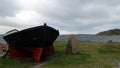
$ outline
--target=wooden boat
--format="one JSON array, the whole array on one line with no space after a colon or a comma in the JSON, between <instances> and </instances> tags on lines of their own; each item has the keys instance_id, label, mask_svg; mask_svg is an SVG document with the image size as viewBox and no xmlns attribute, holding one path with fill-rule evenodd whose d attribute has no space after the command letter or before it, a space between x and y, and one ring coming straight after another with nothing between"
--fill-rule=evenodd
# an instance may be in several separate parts
<instances>
[{"instance_id":1,"label":"wooden boat","mask_svg":"<svg viewBox=\"0 0 120 68\"><path fill-rule=\"evenodd\" d=\"M6 35L3 37L7 42L8 44L13 46L14 47L46 47L53 44L53 43L56 39L59 34L59 31L51 27L46 25L45 23L44 25L31 28L19 31L14 32L10 34ZM8 33L10 33L9 31Z\"/></svg>"},{"instance_id":2,"label":"wooden boat","mask_svg":"<svg viewBox=\"0 0 120 68\"><path fill-rule=\"evenodd\" d=\"M26 57L32 57L38 62L40 61L41 57L45 57L44 58L52 54L53 53L54 53L53 43L56 39L59 34L59 31L51 27L46 25L45 23L44 25L31 28L19 31L15 30L13 32L13 30L6 33L3 38L6 40L9 45L9 58L13 58ZM7 50L7 53L4 55L6 56L8 52Z\"/></svg>"}]
</instances>

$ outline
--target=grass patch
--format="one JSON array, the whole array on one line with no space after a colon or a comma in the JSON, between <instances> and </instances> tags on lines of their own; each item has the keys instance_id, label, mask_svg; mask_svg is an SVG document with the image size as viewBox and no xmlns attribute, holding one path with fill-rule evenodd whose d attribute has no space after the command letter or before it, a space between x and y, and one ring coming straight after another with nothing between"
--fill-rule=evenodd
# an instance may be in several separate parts
<instances>
[{"instance_id":1,"label":"grass patch","mask_svg":"<svg viewBox=\"0 0 120 68\"><path fill-rule=\"evenodd\" d=\"M120 43L118 42L116 42L114 46L116 47L112 50L112 51L106 47L106 42L79 42L79 53L78 53L74 55L69 55L65 54L65 49L67 45L67 42L65 41L57 41L54 43L54 47L55 53L51 56L49 57L51 58L46 61L42 63L45 63L40 67L43 68L112 68L116 66L117 66L118 61L120 64ZM0 59L0 68L29 68L29 67L37 64L38 63L31 61L33 62L23 62L25 63L18 61L20 60L14 59Z\"/></svg>"},{"instance_id":2,"label":"grass patch","mask_svg":"<svg viewBox=\"0 0 120 68\"><path fill-rule=\"evenodd\" d=\"M111 54L119 54L120 52L120 43L116 42L115 44L114 42L114 47L113 48L109 48L105 45L101 45L101 46L98 50L99 53L104 54L108 54L106 53Z\"/></svg>"},{"instance_id":3,"label":"grass patch","mask_svg":"<svg viewBox=\"0 0 120 68\"><path fill-rule=\"evenodd\" d=\"M60 65L65 66L71 64L79 64L86 63L88 57L89 59L90 55L88 54L83 53L79 53L75 55L68 55L64 54L60 55L61 54L57 55L57 54L53 56L54 57L50 60L49 60L48 64L52 65L55 66L53 65L62 66Z\"/></svg>"},{"instance_id":4,"label":"grass patch","mask_svg":"<svg viewBox=\"0 0 120 68\"><path fill-rule=\"evenodd\" d=\"M109 49L99 49L98 52L102 54L107 54L108 52L108 54L112 53L110 54L115 53L120 53L120 48L119 50L117 49L111 49L113 50Z\"/></svg>"},{"instance_id":5,"label":"grass patch","mask_svg":"<svg viewBox=\"0 0 120 68\"><path fill-rule=\"evenodd\" d=\"M65 50L67 43L68 42L55 42L54 47L55 45L54 49L55 47L55 52L53 56L50 56L53 58L51 59L47 62L46 63L46 64L41 67L44 68L66 68L70 66L70 67L74 65L76 66L77 65L87 63L88 58L92 57L90 56L91 55L83 51L81 51L78 53L74 55L69 55L65 54Z\"/></svg>"},{"instance_id":6,"label":"grass patch","mask_svg":"<svg viewBox=\"0 0 120 68\"><path fill-rule=\"evenodd\" d=\"M115 43L116 48L115 49L115 50L111 52L111 51L106 48L106 43L104 42L79 42L80 47L79 48L79 53L75 55L67 55L64 53L66 45L67 45L67 42L64 41L60 42L61 41L57 42L59 41L55 42L54 46L55 50L55 53L50 60L45 63L42 67L43 68L113 68L116 64L117 63L120 61L120 43Z\"/></svg>"},{"instance_id":7,"label":"grass patch","mask_svg":"<svg viewBox=\"0 0 120 68\"><path fill-rule=\"evenodd\" d=\"M29 62L20 62L20 60L15 59L11 59L5 58L7 59L0 59L0 68L29 68L31 66L37 64L33 62L31 62L27 63Z\"/></svg>"}]
</instances>

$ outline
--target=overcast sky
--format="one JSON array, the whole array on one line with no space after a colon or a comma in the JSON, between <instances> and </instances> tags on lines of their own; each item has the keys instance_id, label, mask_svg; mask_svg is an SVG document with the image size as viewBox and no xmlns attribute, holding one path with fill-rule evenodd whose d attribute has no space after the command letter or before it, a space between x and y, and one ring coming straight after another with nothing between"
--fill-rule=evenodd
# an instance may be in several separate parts
<instances>
[{"instance_id":1,"label":"overcast sky","mask_svg":"<svg viewBox=\"0 0 120 68\"><path fill-rule=\"evenodd\" d=\"M47 25L59 30L61 35L62 34L78 33L83 34L94 34L99 32L102 31L110 29L120 28L120 0L0 0L0 34L4 34L5 32L13 29L17 29L20 30L36 26L42 25L45 23L47 23Z\"/></svg>"}]
</instances>

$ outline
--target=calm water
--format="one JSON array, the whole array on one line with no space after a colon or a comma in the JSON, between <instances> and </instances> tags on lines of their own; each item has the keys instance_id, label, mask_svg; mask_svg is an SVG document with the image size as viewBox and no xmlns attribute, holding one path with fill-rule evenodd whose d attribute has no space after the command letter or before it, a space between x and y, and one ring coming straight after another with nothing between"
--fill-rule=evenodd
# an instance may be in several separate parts
<instances>
[{"instance_id":1,"label":"calm water","mask_svg":"<svg viewBox=\"0 0 120 68\"><path fill-rule=\"evenodd\" d=\"M77 39L83 41L87 41L100 42L105 42L109 40L111 40L115 42L120 42L120 36L99 36L88 34L80 34L76 35ZM61 35L56 39L59 41L67 41L69 37L69 35ZM0 43L3 42L4 43L5 42L1 35L0 36Z\"/></svg>"},{"instance_id":2,"label":"calm water","mask_svg":"<svg viewBox=\"0 0 120 68\"><path fill-rule=\"evenodd\" d=\"M5 43L5 41L0 34L0 43Z\"/></svg>"},{"instance_id":3,"label":"calm water","mask_svg":"<svg viewBox=\"0 0 120 68\"><path fill-rule=\"evenodd\" d=\"M99 36L88 34L80 34L76 35L77 39L83 41L87 41L100 42L105 42L109 40L111 40L115 42L120 42L120 36ZM62 40L67 41L69 37L69 35L62 35L58 37L57 40L62 41Z\"/></svg>"}]
</instances>

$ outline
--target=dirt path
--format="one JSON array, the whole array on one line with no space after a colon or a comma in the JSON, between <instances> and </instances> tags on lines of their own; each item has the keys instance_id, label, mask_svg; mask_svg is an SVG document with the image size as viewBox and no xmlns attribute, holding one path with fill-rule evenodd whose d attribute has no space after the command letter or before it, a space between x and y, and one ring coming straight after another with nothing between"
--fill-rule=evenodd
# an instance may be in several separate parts
<instances>
[{"instance_id":1,"label":"dirt path","mask_svg":"<svg viewBox=\"0 0 120 68\"><path fill-rule=\"evenodd\" d=\"M29 68L41 68L41 64L36 65Z\"/></svg>"},{"instance_id":2,"label":"dirt path","mask_svg":"<svg viewBox=\"0 0 120 68\"><path fill-rule=\"evenodd\" d=\"M40 63L36 65L29 68L41 68L42 65L46 63Z\"/></svg>"}]
</instances>

